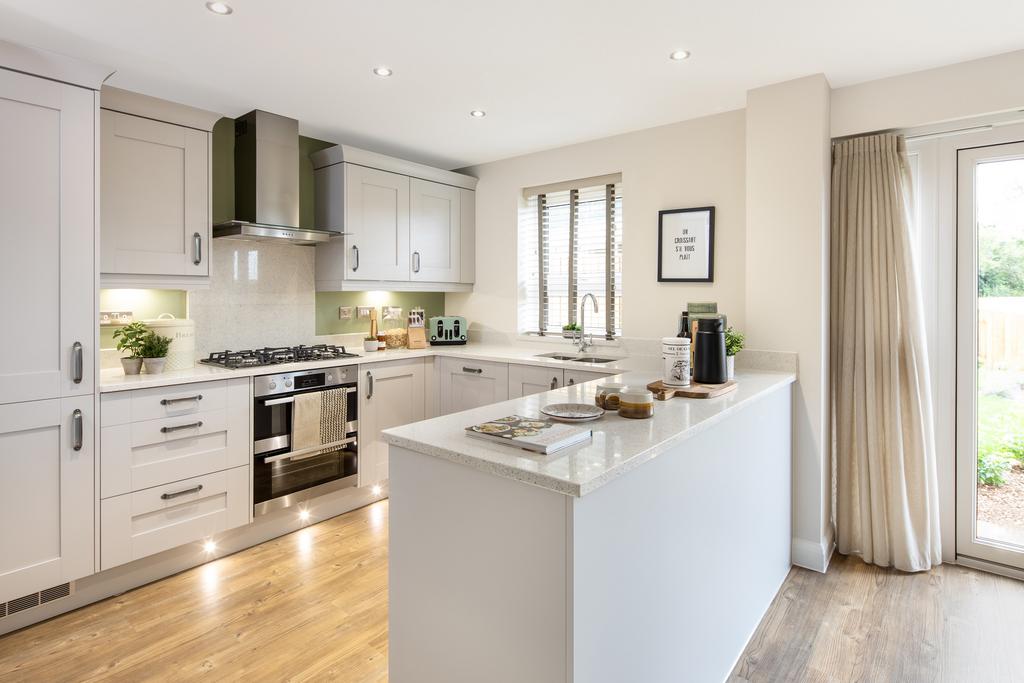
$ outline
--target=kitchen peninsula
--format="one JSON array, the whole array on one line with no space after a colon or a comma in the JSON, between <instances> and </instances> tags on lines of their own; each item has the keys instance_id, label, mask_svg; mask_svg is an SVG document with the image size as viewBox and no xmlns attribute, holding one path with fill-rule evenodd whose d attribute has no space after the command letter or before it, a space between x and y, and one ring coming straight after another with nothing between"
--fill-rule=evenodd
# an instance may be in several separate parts
<instances>
[{"instance_id":1,"label":"kitchen peninsula","mask_svg":"<svg viewBox=\"0 0 1024 683\"><path fill-rule=\"evenodd\" d=\"M694 680L724 680L790 569L792 373L741 372L737 391L711 400L675 399L657 403L653 419L629 420L610 413L593 424L593 441L546 457L465 437L464 427L511 414L536 415L550 402L593 402L597 382L566 387L384 431L390 446L390 677L395 683L480 681L591 682ZM637 386L657 378L651 372L626 372L616 380Z\"/></svg>"}]
</instances>

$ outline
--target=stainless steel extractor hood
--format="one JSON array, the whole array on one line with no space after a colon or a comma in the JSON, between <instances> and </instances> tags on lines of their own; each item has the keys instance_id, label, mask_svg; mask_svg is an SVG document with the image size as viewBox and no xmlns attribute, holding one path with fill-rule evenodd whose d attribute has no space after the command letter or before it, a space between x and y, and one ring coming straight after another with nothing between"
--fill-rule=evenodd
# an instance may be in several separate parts
<instances>
[{"instance_id":1,"label":"stainless steel extractor hood","mask_svg":"<svg viewBox=\"0 0 1024 683\"><path fill-rule=\"evenodd\" d=\"M235 220L215 225L212 234L217 238L284 241L300 245L316 245L342 233L334 231L299 227L299 161L298 124L296 120L258 110L254 110L235 120Z\"/></svg>"}]
</instances>

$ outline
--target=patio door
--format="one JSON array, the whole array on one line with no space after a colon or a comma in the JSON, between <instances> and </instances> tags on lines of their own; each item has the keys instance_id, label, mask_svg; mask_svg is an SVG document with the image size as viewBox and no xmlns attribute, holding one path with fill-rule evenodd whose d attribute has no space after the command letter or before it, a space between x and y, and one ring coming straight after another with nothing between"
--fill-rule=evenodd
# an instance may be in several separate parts
<instances>
[{"instance_id":1,"label":"patio door","mask_svg":"<svg viewBox=\"0 0 1024 683\"><path fill-rule=\"evenodd\" d=\"M957 153L957 278L956 369L957 417L956 442L956 533L957 555L1024 571L1024 142L1011 142L961 149Z\"/></svg>"}]
</instances>

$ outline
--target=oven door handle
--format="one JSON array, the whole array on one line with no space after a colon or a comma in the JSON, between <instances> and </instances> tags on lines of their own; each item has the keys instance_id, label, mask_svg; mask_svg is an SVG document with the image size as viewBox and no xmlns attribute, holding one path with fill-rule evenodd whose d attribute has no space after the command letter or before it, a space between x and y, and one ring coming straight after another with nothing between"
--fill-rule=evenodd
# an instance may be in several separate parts
<instances>
[{"instance_id":1,"label":"oven door handle","mask_svg":"<svg viewBox=\"0 0 1024 683\"><path fill-rule=\"evenodd\" d=\"M288 396L288 397L273 399L265 399L262 401L264 406L270 406L288 404L294 403L294 396Z\"/></svg>"},{"instance_id":2,"label":"oven door handle","mask_svg":"<svg viewBox=\"0 0 1024 683\"><path fill-rule=\"evenodd\" d=\"M346 445L356 441L356 437L350 437L345 439L320 445L305 449L263 458L263 463L267 464L275 462L297 458L306 457L317 454L321 450L338 446Z\"/></svg>"}]
</instances>

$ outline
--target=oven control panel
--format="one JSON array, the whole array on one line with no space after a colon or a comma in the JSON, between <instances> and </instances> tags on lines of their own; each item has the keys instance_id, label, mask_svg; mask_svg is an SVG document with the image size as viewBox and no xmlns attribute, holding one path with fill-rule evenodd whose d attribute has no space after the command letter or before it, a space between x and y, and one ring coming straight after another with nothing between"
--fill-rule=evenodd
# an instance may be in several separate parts
<instances>
[{"instance_id":1,"label":"oven control panel","mask_svg":"<svg viewBox=\"0 0 1024 683\"><path fill-rule=\"evenodd\" d=\"M347 384L354 384L357 380L357 365L323 368L258 376L253 378L254 397L260 397L298 392L320 388L329 388Z\"/></svg>"}]
</instances>

